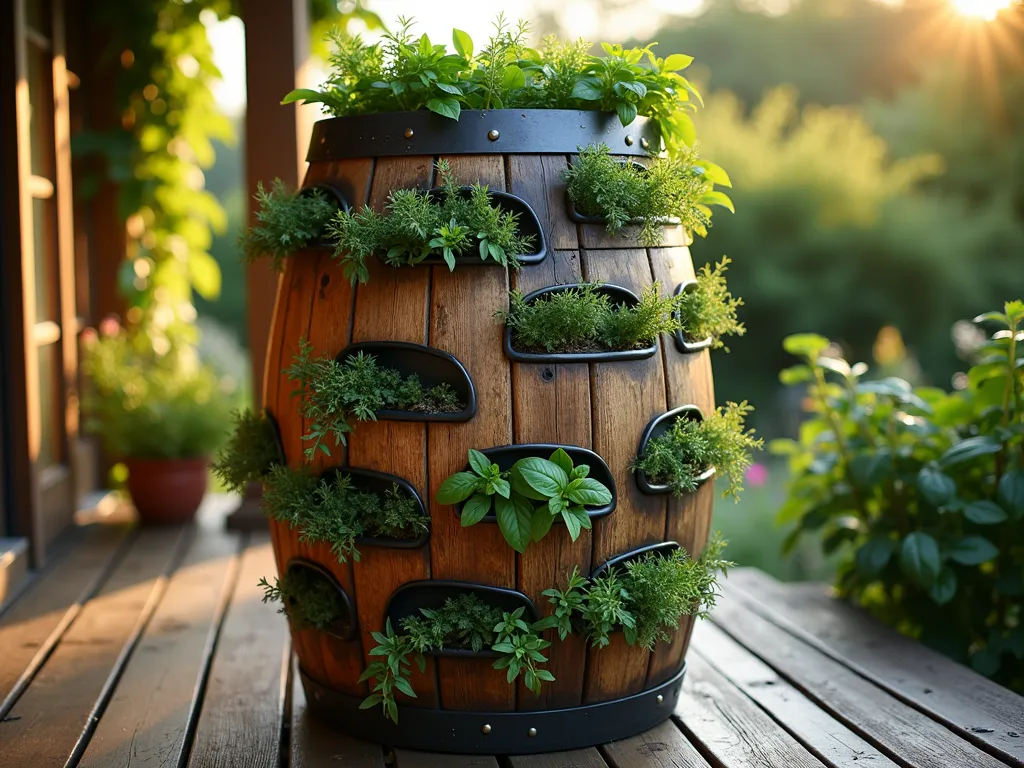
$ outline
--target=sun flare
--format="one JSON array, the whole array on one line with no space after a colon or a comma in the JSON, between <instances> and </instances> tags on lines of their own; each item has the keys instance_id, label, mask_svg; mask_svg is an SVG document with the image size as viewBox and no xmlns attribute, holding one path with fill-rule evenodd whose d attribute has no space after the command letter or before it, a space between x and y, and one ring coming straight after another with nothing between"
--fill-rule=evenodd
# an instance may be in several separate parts
<instances>
[{"instance_id":1,"label":"sun flare","mask_svg":"<svg viewBox=\"0 0 1024 768\"><path fill-rule=\"evenodd\" d=\"M966 17L988 21L994 20L1000 11L1011 6L1014 0L950 0L953 8L961 15Z\"/></svg>"}]
</instances>

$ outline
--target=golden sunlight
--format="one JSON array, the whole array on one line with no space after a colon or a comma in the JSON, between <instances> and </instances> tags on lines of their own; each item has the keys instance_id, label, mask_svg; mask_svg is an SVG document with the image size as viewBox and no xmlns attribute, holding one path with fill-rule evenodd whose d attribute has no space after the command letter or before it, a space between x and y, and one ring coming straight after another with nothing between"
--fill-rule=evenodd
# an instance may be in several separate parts
<instances>
[{"instance_id":1,"label":"golden sunlight","mask_svg":"<svg viewBox=\"0 0 1024 768\"><path fill-rule=\"evenodd\" d=\"M964 16L989 21L994 20L999 12L1013 4L1014 0L950 0L953 7L958 13Z\"/></svg>"}]
</instances>

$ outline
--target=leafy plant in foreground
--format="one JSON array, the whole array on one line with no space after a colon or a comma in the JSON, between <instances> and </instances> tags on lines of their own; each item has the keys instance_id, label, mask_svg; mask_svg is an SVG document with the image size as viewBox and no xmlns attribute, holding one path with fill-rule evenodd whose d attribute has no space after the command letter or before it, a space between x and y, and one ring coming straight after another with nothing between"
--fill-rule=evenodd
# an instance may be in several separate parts
<instances>
[{"instance_id":1,"label":"leafy plant in foreground","mask_svg":"<svg viewBox=\"0 0 1024 768\"><path fill-rule=\"evenodd\" d=\"M715 603L718 594L717 577L735 564L721 558L726 542L716 533L711 539L700 558L694 559L681 547L668 555L648 553L622 568L611 569L589 582L574 569L564 589L552 588L543 592L554 608L552 614L533 625L538 629L556 628L562 641L581 624L580 629L596 649L609 645L611 632L620 628L628 645L638 644L652 651L658 641L670 641L684 614L704 618Z\"/></svg>"},{"instance_id":2,"label":"leafy plant in foreground","mask_svg":"<svg viewBox=\"0 0 1024 768\"><path fill-rule=\"evenodd\" d=\"M712 339L712 348L723 348L729 351L720 338L725 335L743 336L746 330L744 324L738 321L736 309L744 304L742 299L733 297L728 290L724 274L731 260L725 256L712 268L708 263L697 272L695 289L682 294L678 305L683 334L689 342L698 342L708 338Z\"/></svg>"},{"instance_id":3,"label":"leafy plant in foreground","mask_svg":"<svg viewBox=\"0 0 1024 768\"><path fill-rule=\"evenodd\" d=\"M522 606L509 613L489 605L471 592L448 598L442 607L437 609L420 609L420 616L409 616L402 620L402 634L396 634L389 618L384 633L372 633L378 645L370 650L370 655L384 657L371 663L361 676L359 681L374 680L372 692L359 706L365 709L381 704L386 717L397 723L398 714L394 691L398 690L411 697L416 697L410 681L409 657L414 655L421 672L425 667L423 654L433 650L460 648L478 652L488 647L500 655L493 665L497 669L506 669L509 685L522 675L527 689L539 694L542 682L554 680L553 674L537 666L548 660L541 652L551 644L540 637L536 623L532 627L522 618L526 609Z\"/></svg>"},{"instance_id":4,"label":"leafy plant in foreground","mask_svg":"<svg viewBox=\"0 0 1024 768\"><path fill-rule=\"evenodd\" d=\"M762 447L763 441L755 437L752 429L744 430L745 417L754 409L745 402L738 404L729 402L699 421L680 416L665 433L649 441L642 455L636 457L630 467L633 472L644 472L653 483L669 485L676 495L696 490L699 476L713 467L717 474L727 476L729 483L722 496L732 496L735 500L741 491L745 472L751 464L751 451Z\"/></svg>"},{"instance_id":5,"label":"leafy plant in foreground","mask_svg":"<svg viewBox=\"0 0 1024 768\"><path fill-rule=\"evenodd\" d=\"M630 49L602 42L603 56L588 55L591 44L582 40L561 42L553 37L545 38L539 50L526 47L527 25L522 21L513 27L500 15L487 46L476 54L471 36L458 29L452 30L454 52L449 53L445 45L434 44L426 34L416 38L411 31L412 19L400 18L397 32L386 34L379 44L367 44L359 37L333 36L335 49L330 58L330 74L320 90L300 89L290 92L282 102L321 103L325 112L338 116L426 109L457 121L463 109L541 108L597 110L616 113L622 125L630 125L638 115L653 118L669 151L693 144L695 134L691 116L701 95L681 73L693 59L680 53L661 58L652 51L656 43Z\"/></svg>"},{"instance_id":6,"label":"leafy plant in foreground","mask_svg":"<svg viewBox=\"0 0 1024 768\"><path fill-rule=\"evenodd\" d=\"M387 213L381 214L366 206L354 213L339 211L331 222L329 231L336 242L335 257L342 261L345 274L355 283L368 281L367 258L378 255L391 267L412 266L431 256L442 257L450 270L454 270L457 256L477 255L484 261L490 259L502 265L518 266L518 255L534 252L534 237L519 235L519 215L493 204L486 185L475 184L469 187L468 195L464 195L447 161L441 159L437 164L440 191L435 198L418 189L400 189L390 192L386 206Z\"/></svg>"},{"instance_id":7,"label":"leafy plant in foreground","mask_svg":"<svg viewBox=\"0 0 1024 768\"><path fill-rule=\"evenodd\" d=\"M656 282L643 292L636 306L614 303L608 295L600 292L598 283L587 283L561 291L543 295L528 302L519 291L511 290L509 311L495 313L511 329L514 346L520 350L559 353L634 349L651 346L660 334L673 332L684 327L679 315L685 300L680 296L660 296L660 285Z\"/></svg>"},{"instance_id":8,"label":"leafy plant in foreground","mask_svg":"<svg viewBox=\"0 0 1024 768\"><path fill-rule=\"evenodd\" d=\"M295 629L300 630L310 628L321 630L329 629L345 615L345 610L337 590L327 579L308 568L288 568L282 577L271 584L264 578L258 583L264 590L263 603L280 602L279 613L286 614Z\"/></svg>"},{"instance_id":9,"label":"leafy plant in foreground","mask_svg":"<svg viewBox=\"0 0 1024 768\"><path fill-rule=\"evenodd\" d=\"M547 459L532 457L521 459L504 472L481 452L469 449L470 471L456 473L443 482L435 497L440 504L455 504L465 502L461 514L461 525L466 527L479 523L493 508L499 528L507 542L518 552L524 552L531 541L540 541L548 532L555 519L560 517L566 525L574 542L583 528L590 529L591 523L585 507L606 505L613 499L610 490L600 482L589 477L589 465L574 466L571 457L560 447Z\"/></svg>"},{"instance_id":10,"label":"leafy plant in foreground","mask_svg":"<svg viewBox=\"0 0 1024 768\"><path fill-rule=\"evenodd\" d=\"M243 260L250 263L266 256L270 257L273 268L277 271L283 270L284 259L321 238L326 232L328 224L338 207L317 189L301 193L289 193L280 179L276 179L268 193L259 182L255 198L260 205L256 215L257 223L243 234L241 241Z\"/></svg>"},{"instance_id":11,"label":"leafy plant in foreground","mask_svg":"<svg viewBox=\"0 0 1024 768\"><path fill-rule=\"evenodd\" d=\"M289 378L299 383L302 416L310 421L309 433L301 437L313 444L304 451L306 459L313 459L318 450L329 456L330 450L324 439L332 435L336 445L346 444L346 434L354 430L351 420L376 420L376 410L391 409L435 413L459 411L463 406L455 391L446 383L425 390L415 374L403 377L397 370L380 367L373 355L360 352L340 362L330 357L312 358L312 345L300 339L300 348L291 366L285 370Z\"/></svg>"},{"instance_id":12,"label":"leafy plant in foreground","mask_svg":"<svg viewBox=\"0 0 1024 768\"><path fill-rule=\"evenodd\" d=\"M338 561L344 563L350 557L358 561L361 555L356 547L356 538L362 536L384 537L398 539L414 539L428 528L428 522L414 498L394 483L383 495L354 487L351 476L339 471L328 478L317 477L306 471L298 471L276 464L265 479L262 508L268 516L300 530L300 541L312 543L323 542L329 544Z\"/></svg>"},{"instance_id":13,"label":"leafy plant in foreground","mask_svg":"<svg viewBox=\"0 0 1024 768\"><path fill-rule=\"evenodd\" d=\"M804 361L779 375L785 384L807 386L810 419L802 424L798 441L772 441L772 450L789 456L792 480L778 520L797 524L786 546L806 532L818 532L826 552L843 551L836 587L892 625L1006 685L1024 691L1024 627L1021 614L1024 589L1024 383L1024 302L1014 301L975 320L999 328L977 349L963 389L947 393L935 387L914 387L900 379L864 380L868 367L830 356L828 339L807 333L786 338L785 349Z\"/></svg>"},{"instance_id":14,"label":"leafy plant in foreground","mask_svg":"<svg viewBox=\"0 0 1024 768\"><path fill-rule=\"evenodd\" d=\"M211 466L214 473L229 490L242 493L248 483L261 481L279 459L278 450L272 425L263 414L247 409L233 412L234 429L228 442L219 452Z\"/></svg>"},{"instance_id":15,"label":"leafy plant in foreground","mask_svg":"<svg viewBox=\"0 0 1024 768\"><path fill-rule=\"evenodd\" d=\"M564 173L567 183L567 193L579 214L605 218L608 233L616 234L629 224L640 224L637 241L648 248L660 245L663 238L663 225L675 218L686 229L704 236L711 221L712 212L708 205L719 205L733 211L733 205L725 193L714 190L714 185L731 186L728 175L715 164L699 159L695 150L684 148L671 157L655 157L647 168L611 156L608 145L600 144L582 148L579 155Z\"/></svg>"}]
</instances>

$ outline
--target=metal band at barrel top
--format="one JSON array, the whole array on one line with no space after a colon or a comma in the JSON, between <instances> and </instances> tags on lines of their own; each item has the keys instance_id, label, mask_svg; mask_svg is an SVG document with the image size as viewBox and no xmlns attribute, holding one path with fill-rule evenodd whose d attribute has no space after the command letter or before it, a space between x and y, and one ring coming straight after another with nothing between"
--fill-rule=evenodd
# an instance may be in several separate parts
<instances>
[{"instance_id":1,"label":"metal band at barrel top","mask_svg":"<svg viewBox=\"0 0 1024 768\"><path fill-rule=\"evenodd\" d=\"M630 125L624 127L615 113L568 110L503 110L463 110L458 121L425 111L350 116L324 119L314 125L307 161L312 162L359 157L419 155L481 154L571 154L588 144L606 143L614 155L647 156L647 147L659 147L660 143L657 124L647 118L638 116Z\"/></svg>"}]
</instances>

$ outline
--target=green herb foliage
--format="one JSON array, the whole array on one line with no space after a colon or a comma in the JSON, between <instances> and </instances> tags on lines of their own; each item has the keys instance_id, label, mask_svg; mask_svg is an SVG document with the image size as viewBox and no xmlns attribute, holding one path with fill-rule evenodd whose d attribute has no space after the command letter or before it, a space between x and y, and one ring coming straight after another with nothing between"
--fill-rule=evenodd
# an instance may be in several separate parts
<instances>
[{"instance_id":1,"label":"green herb foliage","mask_svg":"<svg viewBox=\"0 0 1024 768\"><path fill-rule=\"evenodd\" d=\"M455 269L457 256L477 256L484 261L490 259L502 265L518 266L518 255L533 253L534 237L519 235L519 215L492 203L487 186L478 184L470 185L468 195L464 195L447 161L441 160L437 164L440 191L437 200L418 189L393 190L389 195L385 214L377 213L367 206L354 213L338 212L330 225L331 236L336 240L335 256L343 262L345 274L354 282L368 280L367 258L378 254L386 264L395 267L416 265L431 255L442 257L451 271Z\"/></svg>"},{"instance_id":2,"label":"green herb foliage","mask_svg":"<svg viewBox=\"0 0 1024 768\"><path fill-rule=\"evenodd\" d=\"M676 495L696 490L699 476L714 467L717 475L728 477L728 485L722 496L738 497L746 471L751 464L751 451L762 448L763 440L754 437L754 430L744 430L745 418L754 409L745 402L738 404L729 402L699 421L684 417L677 418L665 433L649 441L643 454L635 458L631 466L631 471L644 473L653 483L669 485Z\"/></svg>"},{"instance_id":3,"label":"green herb foliage","mask_svg":"<svg viewBox=\"0 0 1024 768\"><path fill-rule=\"evenodd\" d=\"M724 256L713 268L708 263L697 272L695 289L682 294L678 305L683 332L688 341L698 342L708 338L712 339L712 348L723 348L728 351L721 339L725 335L745 335L745 325L737 319L737 308L743 305L742 299L733 297L728 289L724 274L731 260Z\"/></svg>"},{"instance_id":4,"label":"green herb foliage","mask_svg":"<svg viewBox=\"0 0 1024 768\"><path fill-rule=\"evenodd\" d=\"M837 585L839 592L853 598L887 622L1003 684L1024 692L1024 628L1021 611L1024 581L1024 350L1024 302L1015 301L975 319L996 331L975 350L964 388L949 393L934 387L917 387L897 378L865 380L866 364L851 365L831 354L829 340L812 334L787 337L784 348L804 362L781 372L782 383L807 388L810 418L801 425L799 441L773 441L772 450L789 456L792 477L788 498L779 513L779 521L796 524L787 546L809 531L820 537L826 552L842 552Z\"/></svg>"},{"instance_id":5,"label":"green herb foliage","mask_svg":"<svg viewBox=\"0 0 1024 768\"><path fill-rule=\"evenodd\" d=\"M337 208L320 190L313 190L300 195L287 192L282 181L277 179L268 193L259 182L255 198L260 205L256 215L257 223L245 232L241 240L241 245L244 261L251 263L261 258L269 256L276 271L283 270L284 259L297 251L314 243L325 233L329 221L334 215Z\"/></svg>"},{"instance_id":6,"label":"green herb foliage","mask_svg":"<svg viewBox=\"0 0 1024 768\"><path fill-rule=\"evenodd\" d=\"M376 411L384 409L414 411L428 413L455 412L464 407L455 391L448 384L440 384L425 390L416 375L403 376L397 370L380 367L373 355L360 352L340 362L330 357L312 358L312 345L301 339L299 352L286 372L290 379L298 382L302 400L301 415L310 422L309 433L302 437L313 444L303 451L308 460L314 458L319 450L330 457L326 437L333 437L336 446L346 444L346 434L354 430L353 421L376 420Z\"/></svg>"},{"instance_id":7,"label":"green herb foliage","mask_svg":"<svg viewBox=\"0 0 1024 768\"><path fill-rule=\"evenodd\" d=\"M541 108L598 110L617 113L622 125L630 125L638 115L653 117L669 150L694 143L694 131L691 115L701 97L691 83L679 73L690 65L692 58L678 53L661 59L653 52L654 42L643 48L624 49L621 45L602 43L603 56L588 55L591 44L581 40L561 42L547 37L539 50L526 46L527 25L521 21L513 27L500 15L488 44L477 53L469 35L457 28L452 35L454 52L449 53L445 45L433 43L426 34L415 38L410 19L400 18L397 31L385 35L381 43L370 45L357 38L334 36L329 75L321 90L301 89L288 93L283 102L322 103L324 111L337 116L427 109L451 119L458 119L462 109Z\"/></svg>"},{"instance_id":8,"label":"green herb foliage","mask_svg":"<svg viewBox=\"0 0 1024 768\"><path fill-rule=\"evenodd\" d=\"M228 442L219 453L212 465L213 472L229 490L241 493L248 483L261 481L273 465L279 461L278 450L272 425L263 414L247 409L233 412L234 429Z\"/></svg>"},{"instance_id":9,"label":"green herb foliage","mask_svg":"<svg viewBox=\"0 0 1024 768\"><path fill-rule=\"evenodd\" d=\"M460 648L478 652L488 647L500 655L493 665L495 669L505 669L509 685L522 675L527 689L539 694L542 682L555 680L550 672L538 666L548 660L542 651L551 644L540 637L537 625L531 626L523 619L525 608L520 607L511 612L503 612L498 608L489 605L471 592L448 599L440 609L420 609L421 616L410 616L402 620L402 634L396 634L388 618L384 633L374 632L373 636L378 644L369 655L383 657L371 663L361 676L360 681L374 680L373 692L361 703L361 709L381 705L386 717L397 723L398 715L394 692L398 690L411 697L416 696L409 679L409 656L414 655L421 671L425 668L423 653L446 648Z\"/></svg>"},{"instance_id":10,"label":"green herb foliage","mask_svg":"<svg viewBox=\"0 0 1024 768\"><path fill-rule=\"evenodd\" d=\"M499 528L508 543L518 552L524 552L531 541L540 541L548 532L555 519L560 518L566 525L574 542L582 529L592 527L585 507L606 505L613 499L610 490L600 482L589 477L589 465L575 466L567 453L559 447L548 459L533 457L519 459L510 470L504 472L481 452L469 449L470 471L456 473L443 482L435 497L440 504L455 504L465 502L461 514L461 525L466 527L479 523L493 508Z\"/></svg>"},{"instance_id":11,"label":"green herb foliage","mask_svg":"<svg viewBox=\"0 0 1024 768\"><path fill-rule=\"evenodd\" d=\"M513 344L517 349L533 352L563 353L636 349L652 345L660 334L671 333L684 327L681 312L686 300L681 296L660 296L660 284L656 282L643 292L636 306L613 302L608 295L600 292L600 283L586 283L558 292L546 294L527 302L519 291L511 291L509 311L496 313L512 331Z\"/></svg>"},{"instance_id":12,"label":"green herb foliage","mask_svg":"<svg viewBox=\"0 0 1024 768\"><path fill-rule=\"evenodd\" d=\"M658 641L670 641L684 614L704 618L715 604L718 594L717 577L735 564L721 558L726 543L716 533L699 559L693 559L681 548L667 555L650 552L622 568L611 569L589 582L574 569L564 589L551 589L543 591L553 608L552 614L533 625L538 629L555 628L562 641L582 623L581 629L595 648L607 647L612 632L621 629L628 644L642 646L652 651Z\"/></svg>"},{"instance_id":13,"label":"green herb foliage","mask_svg":"<svg viewBox=\"0 0 1024 768\"><path fill-rule=\"evenodd\" d=\"M263 603L280 602L279 613L286 614L293 627L298 630L313 628L320 630L330 629L338 620L344 618L345 610L336 587L325 577L308 568L302 567L293 567L286 570L282 578L274 580L274 584L270 584L265 578L260 580L259 584L264 590Z\"/></svg>"},{"instance_id":14,"label":"green herb foliage","mask_svg":"<svg viewBox=\"0 0 1024 768\"><path fill-rule=\"evenodd\" d=\"M265 479L262 508L269 517L288 524L300 531L300 541L312 543L326 542L342 564L350 557L358 562L360 556L355 539L361 536L377 536L398 539L414 539L428 528L428 522L414 498L395 484L381 495L371 491L356 489L350 475L338 472L326 478L317 477L306 471L298 471L276 464Z\"/></svg>"},{"instance_id":15,"label":"green herb foliage","mask_svg":"<svg viewBox=\"0 0 1024 768\"><path fill-rule=\"evenodd\" d=\"M715 183L731 187L731 183L725 171L710 162L699 160L695 150L683 149L673 157L655 157L647 168L612 156L608 147L602 144L582 148L578 157L565 172L568 196L580 214L605 218L609 234L616 234L629 224L639 224L640 228L636 236L639 243L647 247L659 246L663 238L663 225L675 219L688 230L704 236L711 221L711 210L708 206L714 204L733 210L732 202L723 192L714 190Z\"/></svg>"}]
</instances>

